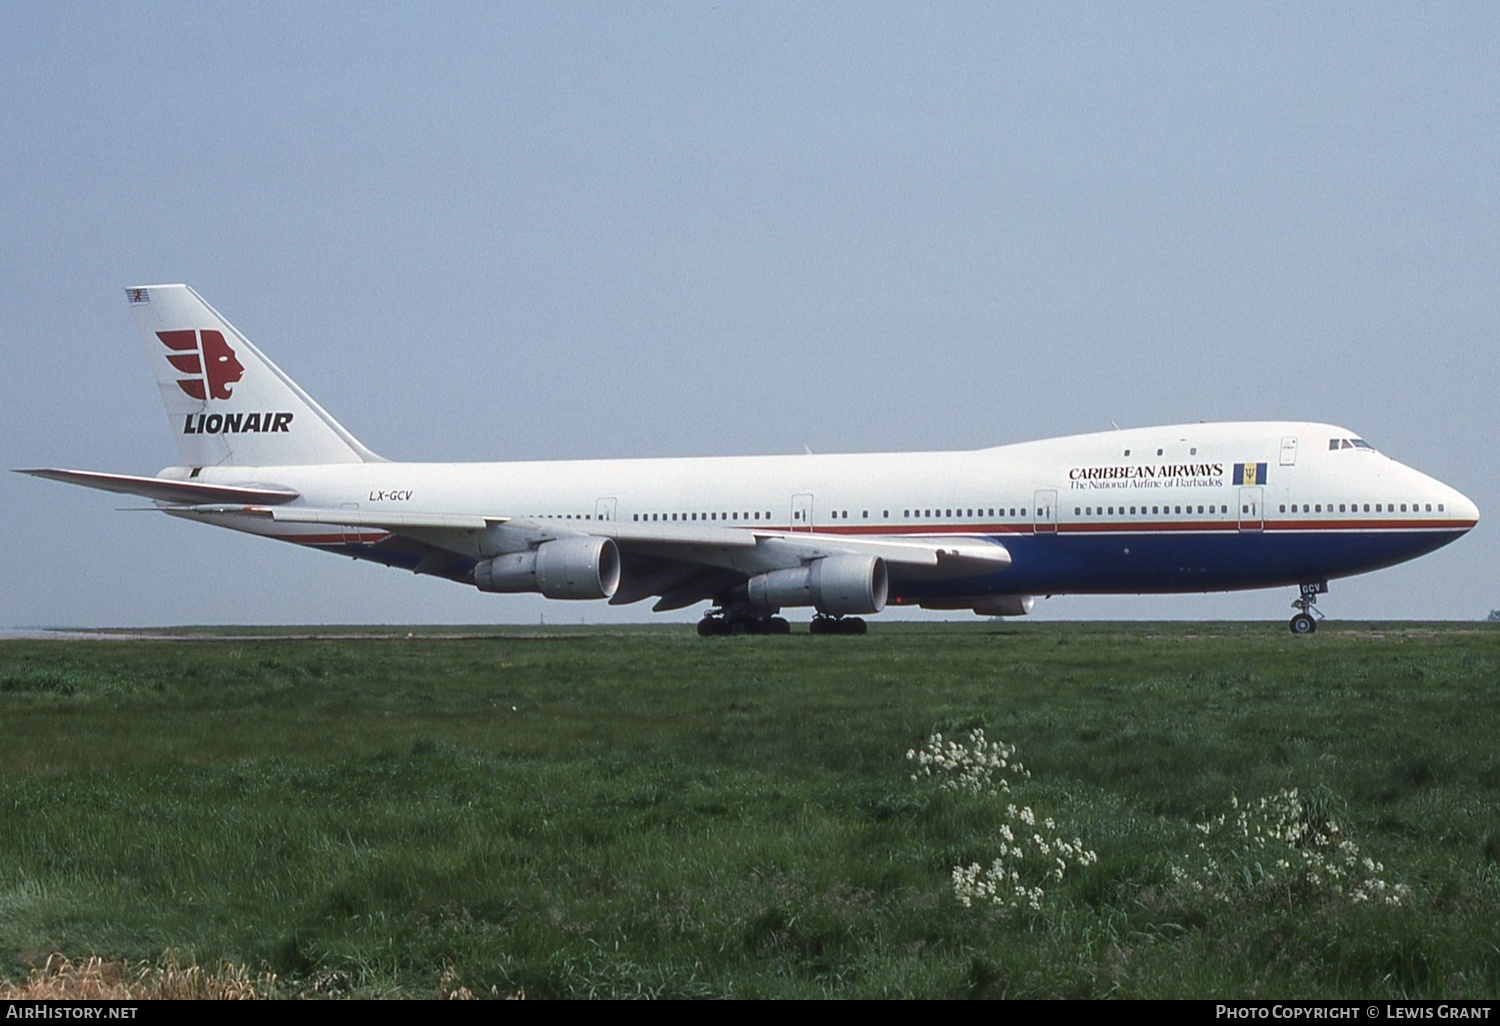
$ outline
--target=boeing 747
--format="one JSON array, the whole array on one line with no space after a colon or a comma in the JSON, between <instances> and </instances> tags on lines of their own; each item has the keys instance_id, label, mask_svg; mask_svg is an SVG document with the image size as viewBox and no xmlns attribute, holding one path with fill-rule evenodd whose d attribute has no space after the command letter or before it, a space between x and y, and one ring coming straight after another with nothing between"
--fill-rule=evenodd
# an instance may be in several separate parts
<instances>
[{"instance_id":1,"label":"boeing 747","mask_svg":"<svg viewBox=\"0 0 1500 1026\"><path fill-rule=\"evenodd\" d=\"M127 288L182 462L151 477L51 468L21 473L146 498L167 514L436 576L485 591L626 604L653 599L656 612L710 603L699 633L786 633L785 608L811 608L813 633L864 633L866 617L892 605L1006 616L1028 613L1037 595L1201 592L1295 586L1293 633L1312 633L1328 582L1410 560L1456 540L1477 524L1478 508L1460 492L1378 452L1350 429L1308 422L1201 423L1087 434L970 451L479 463L390 462L366 448L187 285L175 284Z\"/></svg>"}]
</instances>

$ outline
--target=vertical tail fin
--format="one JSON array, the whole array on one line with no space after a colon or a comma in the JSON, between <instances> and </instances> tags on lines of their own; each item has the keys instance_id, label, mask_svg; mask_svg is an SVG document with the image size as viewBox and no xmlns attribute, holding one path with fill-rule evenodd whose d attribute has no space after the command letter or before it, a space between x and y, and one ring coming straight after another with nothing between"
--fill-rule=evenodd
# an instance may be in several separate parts
<instances>
[{"instance_id":1,"label":"vertical tail fin","mask_svg":"<svg viewBox=\"0 0 1500 1026\"><path fill-rule=\"evenodd\" d=\"M127 297L134 312L185 466L239 465L257 466L376 462L383 459L367 449L187 285L169 284L126 288Z\"/></svg>"}]
</instances>

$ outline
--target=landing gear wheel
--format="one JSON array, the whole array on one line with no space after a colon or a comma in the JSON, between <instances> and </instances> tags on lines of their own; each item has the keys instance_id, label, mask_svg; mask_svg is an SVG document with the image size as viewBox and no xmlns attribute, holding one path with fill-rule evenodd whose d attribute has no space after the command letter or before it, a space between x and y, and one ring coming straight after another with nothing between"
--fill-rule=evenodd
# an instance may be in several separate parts
<instances>
[{"instance_id":1,"label":"landing gear wheel","mask_svg":"<svg viewBox=\"0 0 1500 1026\"><path fill-rule=\"evenodd\" d=\"M791 631L790 623L785 619L778 616L770 617L766 622L766 633L775 634L789 634Z\"/></svg>"},{"instance_id":2,"label":"landing gear wheel","mask_svg":"<svg viewBox=\"0 0 1500 1026\"><path fill-rule=\"evenodd\" d=\"M867 623L860 617L834 617L819 615L812 620L809 626L809 632L816 635L826 634L863 635L868 629Z\"/></svg>"},{"instance_id":3,"label":"landing gear wheel","mask_svg":"<svg viewBox=\"0 0 1500 1026\"><path fill-rule=\"evenodd\" d=\"M707 615L700 620L697 626L697 631L700 637L708 637L721 635L729 632L729 626L722 616Z\"/></svg>"},{"instance_id":4,"label":"landing gear wheel","mask_svg":"<svg viewBox=\"0 0 1500 1026\"><path fill-rule=\"evenodd\" d=\"M1298 635L1308 635L1316 630L1317 620L1323 617L1316 607L1317 596L1328 592L1327 581L1312 583L1302 583L1299 587L1299 598L1292 602L1292 606L1299 611L1290 621L1289 626L1292 633Z\"/></svg>"}]
</instances>

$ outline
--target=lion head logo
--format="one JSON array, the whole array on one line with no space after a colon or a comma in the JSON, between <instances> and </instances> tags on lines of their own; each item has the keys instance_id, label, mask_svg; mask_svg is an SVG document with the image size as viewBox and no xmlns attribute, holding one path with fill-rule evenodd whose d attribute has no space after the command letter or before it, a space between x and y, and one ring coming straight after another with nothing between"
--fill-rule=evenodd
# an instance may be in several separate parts
<instances>
[{"instance_id":1,"label":"lion head logo","mask_svg":"<svg viewBox=\"0 0 1500 1026\"><path fill-rule=\"evenodd\" d=\"M231 398L231 386L242 379L244 368L220 331L210 329L189 330L156 332L162 343L173 352L167 355L168 362L178 371L187 376L178 380L178 385L187 395L198 400Z\"/></svg>"}]
</instances>

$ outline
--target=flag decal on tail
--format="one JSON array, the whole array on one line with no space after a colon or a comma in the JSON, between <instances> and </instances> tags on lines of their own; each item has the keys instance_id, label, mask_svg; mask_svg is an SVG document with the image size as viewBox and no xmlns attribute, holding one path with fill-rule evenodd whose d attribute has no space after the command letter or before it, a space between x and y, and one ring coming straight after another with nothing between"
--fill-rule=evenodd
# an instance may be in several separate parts
<instances>
[{"instance_id":1,"label":"flag decal on tail","mask_svg":"<svg viewBox=\"0 0 1500 1026\"><path fill-rule=\"evenodd\" d=\"M126 288L128 302L132 304L145 303L149 303L150 299L149 290L144 288Z\"/></svg>"}]
</instances>

